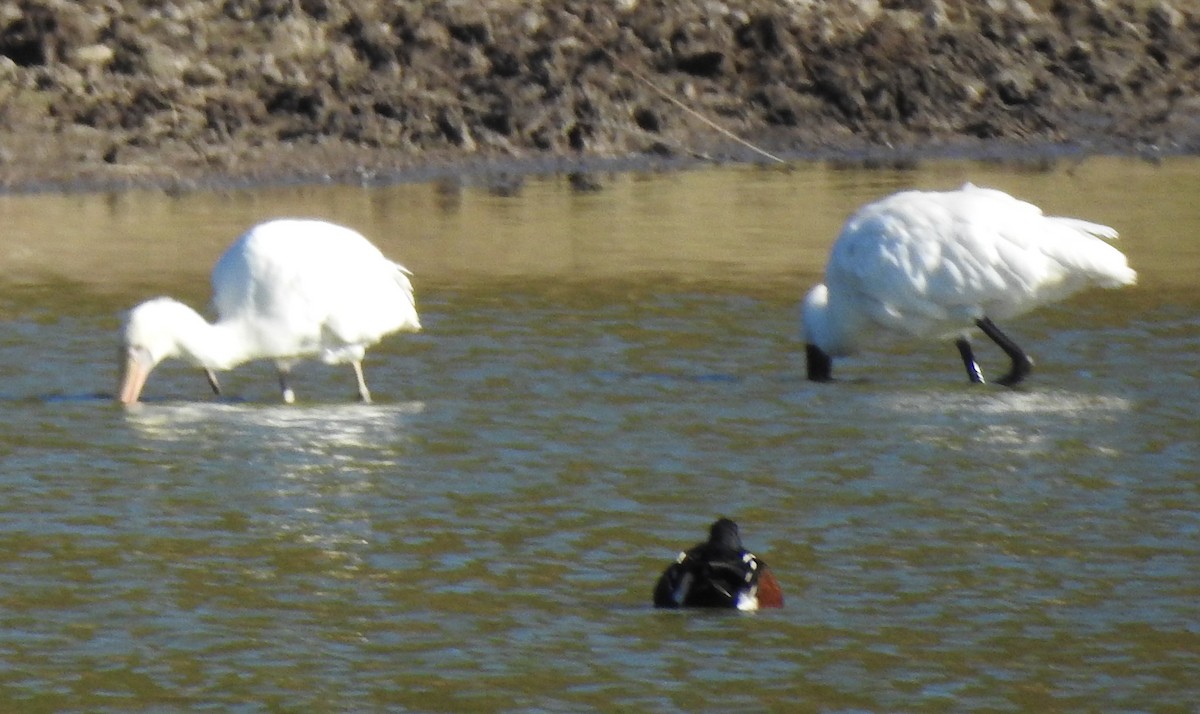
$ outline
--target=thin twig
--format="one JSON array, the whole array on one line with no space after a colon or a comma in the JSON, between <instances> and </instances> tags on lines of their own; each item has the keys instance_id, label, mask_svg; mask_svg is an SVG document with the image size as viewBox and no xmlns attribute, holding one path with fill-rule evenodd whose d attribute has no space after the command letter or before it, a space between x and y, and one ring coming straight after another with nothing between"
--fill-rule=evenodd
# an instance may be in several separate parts
<instances>
[{"instance_id":1,"label":"thin twig","mask_svg":"<svg viewBox=\"0 0 1200 714\"><path fill-rule=\"evenodd\" d=\"M728 138L770 160L782 164L786 164L784 160L746 140L715 122L689 106L658 85L648 77L624 62L613 52L609 50L601 44L597 37L582 25L579 29L590 38L596 47L607 55L613 62L631 75L645 84L662 97L687 113Z\"/></svg>"}]
</instances>

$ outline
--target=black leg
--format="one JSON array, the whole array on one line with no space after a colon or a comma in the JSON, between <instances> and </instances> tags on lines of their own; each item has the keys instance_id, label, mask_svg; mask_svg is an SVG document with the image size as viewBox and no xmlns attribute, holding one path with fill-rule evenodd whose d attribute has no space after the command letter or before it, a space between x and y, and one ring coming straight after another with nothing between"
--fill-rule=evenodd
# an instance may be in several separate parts
<instances>
[{"instance_id":1,"label":"black leg","mask_svg":"<svg viewBox=\"0 0 1200 714\"><path fill-rule=\"evenodd\" d=\"M215 372L210 369L205 369L206 378L212 390L215 395L221 395L221 390Z\"/></svg>"},{"instance_id":2,"label":"black leg","mask_svg":"<svg viewBox=\"0 0 1200 714\"><path fill-rule=\"evenodd\" d=\"M1026 377L1032 370L1033 362L1019 346L1006 335L988 318L984 317L976 321L977 326L991 339L1010 357L1012 364L1010 372L996 382L1002 385L1007 386L1014 386Z\"/></svg>"},{"instance_id":3,"label":"black leg","mask_svg":"<svg viewBox=\"0 0 1200 714\"><path fill-rule=\"evenodd\" d=\"M826 353L816 346L811 344L806 344L807 378L811 381L824 382L832 380L832 360Z\"/></svg>"},{"instance_id":4,"label":"black leg","mask_svg":"<svg viewBox=\"0 0 1200 714\"><path fill-rule=\"evenodd\" d=\"M972 383L984 383L985 381L981 370L974 357L972 348L969 342L966 338L961 337L955 342L967 372L969 379Z\"/></svg>"},{"instance_id":5,"label":"black leg","mask_svg":"<svg viewBox=\"0 0 1200 714\"><path fill-rule=\"evenodd\" d=\"M288 404L294 403L295 399L294 393L287 382L290 375L290 369L277 365L278 369L279 384L281 391L282 400Z\"/></svg>"}]
</instances>

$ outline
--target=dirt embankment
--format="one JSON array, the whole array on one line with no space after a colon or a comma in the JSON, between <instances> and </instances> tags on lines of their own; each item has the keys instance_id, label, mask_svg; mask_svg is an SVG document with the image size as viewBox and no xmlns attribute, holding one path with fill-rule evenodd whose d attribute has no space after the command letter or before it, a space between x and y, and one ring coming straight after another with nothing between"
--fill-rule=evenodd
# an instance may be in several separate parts
<instances>
[{"instance_id":1,"label":"dirt embankment","mask_svg":"<svg viewBox=\"0 0 1200 714\"><path fill-rule=\"evenodd\" d=\"M0 3L0 187L162 185L316 177L364 179L429 164L464 165L487 159L585 161L603 157L753 156L675 102L772 151L785 155L829 156L881 147L968 152L988 142L1036 146L1067 142L1095 152L1200 152L1200 8L1189 0L716 0L522 0L398 2L363 0L14 0Z\"/></svg>"}]
</instances>

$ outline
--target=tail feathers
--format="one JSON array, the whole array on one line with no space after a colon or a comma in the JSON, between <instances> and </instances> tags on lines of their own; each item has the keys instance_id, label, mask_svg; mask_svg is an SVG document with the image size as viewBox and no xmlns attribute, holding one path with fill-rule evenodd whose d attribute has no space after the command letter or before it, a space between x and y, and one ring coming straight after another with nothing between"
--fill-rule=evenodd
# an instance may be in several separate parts
<instances>
[{"instance_id":1,"label":"tail feathers","mask_svg":"<svg viewBox=\"0 0 1200 714\"><path fill-rule=\"evenodd\" d=\"M1088 256L1088 265L1094 284L1104 288L1116 288L1135 284L1137 279L1137 273L1129 267L1127 259L1124 254L1107 244L1096 244L1096 248L1107 249L1091 251Z\"/></svg>"},{"instance_id":2,"label":"tail feathers","mask_svg":"<svg viewBox=\"0 0 1200 714\"><path fill-rule=\"evenodd\" d=\"M1061 217L1056 217L1055 220L1064 226L1080 232L1089 234L1110 241L1118 239L1119 235L1116 229L1104 225L1073 218Z\"/></svg>"},{"instance_id":3,"label":"tail feathers","mask_svg":"<svg viewBox=\"0 0 1200 714\"><path fill-rule=\"evenodd\" d=\"M403 329L413 331L422 330L415 304L414 289L410 278L412 272L399 263L392 263L395 269L394 276L395 281L399 286L403 294L403 298L408 308L409 315L397 329Z\"/></svg>"},{"instance_id":4,"label":"tail feathers","mask_svg":"<svg viewBox=\"0 0 1200 714\"><path fill-rule=\"evenodd\" d=\"M1120 269L1107 274L1108 279L1098 283L1100 287L1109 288L1114 288L1132 285L1136 284L1137 276L1137 272L1125 265Z\"/></svg>"},{"instance_id":5,"label":"tail feathers","mask_svg":"<svg viewBox=\"0 0 1200 714\"><path fill-rule=\"evenodd\" d=\"M1073 218L1053 217L1054 224L1069 231L1073 238L1057 244L1059 248L1057 259L1088 276L1088 282L1099 287L1114 288L1136 284L1137 272L1129 267L1126 256L1114 247L1098 239L1110 241L1118 239L1118 232L1112 227Z\"/></svg>"},{"instance_id":6,"label":"tail feathers","mask_svg":"<svg viewBox=\"0 0 1200 714\"><path fill-rule=\"evenodd\" d=\"M1128 264L1124 255L1114 249L1110 255L1096 256L1091 256L1086 265L1082 266L1089 274L1091 283L1102 288L1116 288L1133 285L1137 282L1137 273Z\"/></svg>"}]
</instances>

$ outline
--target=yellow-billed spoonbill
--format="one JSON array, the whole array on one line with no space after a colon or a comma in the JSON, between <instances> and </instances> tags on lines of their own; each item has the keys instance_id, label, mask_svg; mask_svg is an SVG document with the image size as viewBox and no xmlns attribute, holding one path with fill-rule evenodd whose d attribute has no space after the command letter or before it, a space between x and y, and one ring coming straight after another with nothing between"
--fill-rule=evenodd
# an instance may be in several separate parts
<instances>
[{"instance_id":1,"label":"yellow-billed spoonbill","mask_svg":"<svg viewBox=\"0 0 1200 714\"><path fill-rule=\"evenodd\" d=\"M211 324L190 307L170 298L158 297L131 309L123 328L124 366L117 399L126 404L137 402L150 371L163 359L180 357L204 369L214 392L221 393L213 370L226 370L258 358L275 360L284 402L295 401L287 380L291 365L302 358L317 356L327 363L350 363L354 368L360 400L370 402L361 364L366 348L392 332L421 329L407 269L388 259L359 232L322 220L280 219L257 224L236 240L219 258L210 276L217 321Z\"/></svg>"},{"instance_id":2,"label":"yellow-billed spoonbill","mask_svg":"<svg viewBox=\"0 0 1200 714\"><path fill-rule=\"evenodd\" d=\"M1018 316L1041 305L1062 299L1089 286L1112 288L1134 284L1136 275L1121 252L1104 241L1118 237L1114 228L1077 219L1045 216L1039 208L999 191L967 184L958 190L942 192L903 191L862 207L848 220L832 248L825 271L825 282L812 288L803 301L802 316L809 380L830 381L833 358L856 353L864 344L886 333L915 337L953 337L971 382L984 382L966 335L973 325L998 344L1013 362L1010 371L997 382L1012 386L1030 373L1033 360L992 322Z\"/></svg>"}]
</instances>

